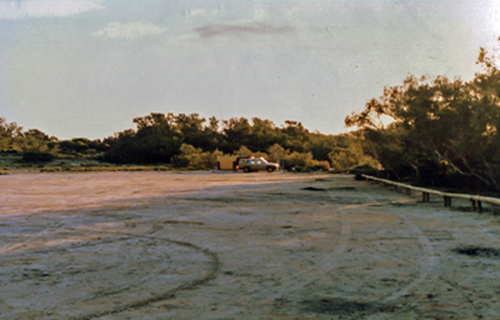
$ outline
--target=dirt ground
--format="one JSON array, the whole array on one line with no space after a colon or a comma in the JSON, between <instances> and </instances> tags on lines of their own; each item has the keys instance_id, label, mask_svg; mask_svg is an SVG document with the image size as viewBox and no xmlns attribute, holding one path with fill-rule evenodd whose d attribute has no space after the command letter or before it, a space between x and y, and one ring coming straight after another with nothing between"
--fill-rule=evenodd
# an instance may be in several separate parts
<instances>
[{"instance_id":1,"label":"dirt ground","mask_svg":"<svg viewBox=\"0 0 500 320\"><path fill-rule=\"evenodd\" d=\"M398 193L393 189L344 175L275 173L221 174L206 172L113 172L109 173L58 173L14 174L0 177L0 319L346 319L500 319L500 217L497 209L486 206L484 214L472 213L467 202L454 201L451 209L443 207L443 199L431 197L431 203L421 203L421 196Z\"/></svg>"}]
</instances>

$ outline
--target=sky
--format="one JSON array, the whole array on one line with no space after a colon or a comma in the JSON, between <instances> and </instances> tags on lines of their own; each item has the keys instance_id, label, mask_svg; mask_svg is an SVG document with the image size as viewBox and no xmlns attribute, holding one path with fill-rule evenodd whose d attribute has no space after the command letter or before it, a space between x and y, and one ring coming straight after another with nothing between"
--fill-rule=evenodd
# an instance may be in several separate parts
<instances>
[{"instance_id":1,"label":"sky","mask_svg":"<svg viewBox=\"0 0 500 320\"><path fill-rule=\"evenodd\" d=\"M434 77L440 75L469 81L480 69L476 62L480 47L494 48L500 35L500 1L490 0L148 0L0 0L0 116L26 129L35 128L60 139L83 137L91 139L104 138L134 126L132 119L152 112L186 114L196 113L205 118L229 119L233 117L270 119L279 127L287 120L300 121L307 129L327 134L346 133L344 118L352 113L362 111L367 102L382 95L384 87L399 85L410 75Z\"/></svg>"}]
</instances>

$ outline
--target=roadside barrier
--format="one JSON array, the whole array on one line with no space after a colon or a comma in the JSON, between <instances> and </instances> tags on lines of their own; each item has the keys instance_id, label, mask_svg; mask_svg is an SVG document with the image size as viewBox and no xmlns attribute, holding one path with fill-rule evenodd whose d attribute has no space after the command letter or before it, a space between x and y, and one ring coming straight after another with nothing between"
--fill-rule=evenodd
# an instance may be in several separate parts
<instances>
[{"instance_id":1,"label":"roadside barrier","mask_svg":"<svg viewBox=\"0 0 500 320\"><path fill-rule=\"evenodd\" d=\"M371 180L382 183L385 185L391 185L395 186L397 192L399 188L405 189L407 195L411 195L411 190L422 192L422 202L430 202L430 194L441 196L443 197L445 207L451 207L452 198L470 200L472 210L481 213L483 212L482 204L483 202L498 205L500 205L500 199L498 198L481 196L475 195L452 193L443 192L435 190L408 185L401 183L379 178L363 174L362 177L366 179Z\"/></svg>"}]
</instances>

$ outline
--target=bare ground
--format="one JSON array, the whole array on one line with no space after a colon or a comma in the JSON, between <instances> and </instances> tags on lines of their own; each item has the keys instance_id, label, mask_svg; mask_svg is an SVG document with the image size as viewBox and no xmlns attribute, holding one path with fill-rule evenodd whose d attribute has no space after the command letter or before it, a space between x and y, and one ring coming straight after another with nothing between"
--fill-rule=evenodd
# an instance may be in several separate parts
<instances>
[{"instance_id":1,"label":"bare ground","mask_svg":"<svg viewBox=\"0 0 500 320\"><path fill-rule=\"evenodd\" d=\"M356 181L350 176L338 175L263 173L245 174L179 173L148 172L87 173L17 174L0 177L0 319L362 319L500 319L500 217L493 214L498 209L490 208L482 215L470 211L467 202L454 202L452 208L443 208L441 198L431 198L431 203L421 203L419 195L408 196L365 181Z\"/></svg>"}]
</instances>

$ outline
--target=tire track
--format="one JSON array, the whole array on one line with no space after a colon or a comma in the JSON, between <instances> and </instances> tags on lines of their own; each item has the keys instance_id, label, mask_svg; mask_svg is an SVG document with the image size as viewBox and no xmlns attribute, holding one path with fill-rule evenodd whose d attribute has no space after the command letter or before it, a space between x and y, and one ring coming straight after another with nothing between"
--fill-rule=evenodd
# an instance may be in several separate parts
<instances>
[{"instance_id":1,"label":"tire track","mask_svg":"<svg viewBox=\"0 0 500 320\"><path fill-rule=\"evenodd\" d=\"M385 302L393 301L404 295L408 295L411 290L420 284L428 278L432 270L437 267L438 262L438 258L435 256L433 247L430 240L418 226L412 222L405 216L400 214L395 214L404 221L406 225L409 225L413 232L413 233L417 235L417 238L423 247L426 254L426 260L420 264L422 272L419 277L404 287L405 288L400 289L384 299Z\"/></svg>"},{"instance_id":2,"label":"tire track","mask_svg":"<svg viewBox=\"0 0 500 320\"><path fill-rule=\"evenodd\" d=\"M216 278L220 268L220 262L217 255L207 249L204 249L188 242L181 241L159 237L133 234L127 233L107 231L101 231L97 234L110 234L123 236L131 238L139 238L163 241L180 246L192 249L208 257L210 262L210 267L204 276L194 280L185 283L169 290L163 293L146 299L135 301L120 307L81 316L71 317L70 320L89 320L120 313L145 307L154 303L175 298L175 293L180 291L189 290L205 284L210 281Z\"/></svg>"},{"instance_id":3,"label":"tire track","mask_svg":"<svg viewBox=\"0 0 500 320\"><path fill-rule=\"evenodd\" d=\"M428 278L432 270L436 267L438 263L438 259L435 254L430 240L420 228L409 219L409 218L402 214L386 213L396 216L405 222L405 225L409 226L411 232L417 236L417 241L422 245L424 254L426 258L424 262L420 264L420 276L408 284L404 287L396 291L392 294L382 300L386 302L391 302L398 299L402 296L409 294L409 292ZM377 201L367 192L366 197L374 201ZM391 202L383 201L385 202L379 202L379 204L385 205Z\"/></svg>"},{"instance_id":4,"label":"tire track","mask_svg":"<svg viewBox=\"0 0 500 320\"><path fill-rule=\"evenodd\" d=\"M402 288L396 291L382 300L386 302L392 302L400 297L408 294L412 290L428 278L432 270L438 265L438 259L435 255L431 242L421 229L407 217L401 214L388 213L394 215L395 215L405 222L405 225L410 227L410 232L416 235L418 241L422 246L426 258L424 262L420 264L420 276ZM363 196L371 201L370 202L362 205L353 205L342 207L340 213L342 220L341 235L334 251L335 255L338 256L344 253L349 244L349 238L351 231L347 210L354 209L365 208L371 206L378 206L390 203L386 201L381 202L376 200L373 196L367 193ZM328 194L333 200L334 197L329 190Z\"/></svg>"},{"instance_id":5,"label":"tire track","mask_svg":"<svg viewBox=\"0 0 500 320\"><path fill-rule=\"evenodd\" d=\"M351 228L350 223L348 217L348 212L343 209L347 207L342 207L341 209L335 212L335 213L340 215L341 219L340 234L333 251L335 256L341 256L346 249L348 245L351 232ZM305 273L310 272L310 269L305 269L292 275L290 279L295 279L304 274ZM319 269L323 264L323 259L320 258L318 262L315 266L310 268Z\"/></svg>"},{"instance_id":6,"label":"tire track","mask_svg":"<svg viewBox=\"0 0 500 320\"><path fill-rule=\"evenodd\" d=\"M381 203L368 203L366 204L357 204L344 206L334 210L332 213L340 215L341 219L340 234L338 239L333 250L334 257L340 257L346 250L348 248L351 235L351 226L349 218L350 211L348 210L370 206L377 206ZM292 275L292 279L296 278L307 272L310 272L310 268L306 270L303 270ZM321 268L325 259L320 258L318 262L314 268L317 269ZM333 269L335 266L335 264L328 264ZM328 195L333 198L329 191ZM339 259L334 260L338 261Z\"/></svg>"}]
</instances>

